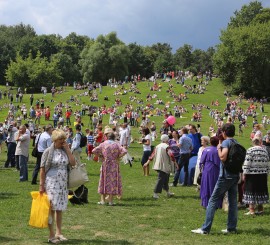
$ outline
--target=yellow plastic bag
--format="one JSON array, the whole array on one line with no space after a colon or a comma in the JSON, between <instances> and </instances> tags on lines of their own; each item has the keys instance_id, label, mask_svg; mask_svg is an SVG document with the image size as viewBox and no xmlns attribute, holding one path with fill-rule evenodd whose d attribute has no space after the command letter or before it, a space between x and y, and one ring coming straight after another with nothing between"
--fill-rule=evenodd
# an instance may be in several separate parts
<instances>
[{"instance_id":1,"label":"yellow plastic bag","mask_svg":"<svg viewBox=\"0 0 270 245\"><path fill-rule=\"evenodd\" d=\"M50 203L47 194L45 194L45 193L41 195L38 191L33 191L31 192L32 200L32 204L30 217L29 224L31 226L39 228L44 228L48 227L48 222L50 207Z\"/></svg>"}]
</instances>

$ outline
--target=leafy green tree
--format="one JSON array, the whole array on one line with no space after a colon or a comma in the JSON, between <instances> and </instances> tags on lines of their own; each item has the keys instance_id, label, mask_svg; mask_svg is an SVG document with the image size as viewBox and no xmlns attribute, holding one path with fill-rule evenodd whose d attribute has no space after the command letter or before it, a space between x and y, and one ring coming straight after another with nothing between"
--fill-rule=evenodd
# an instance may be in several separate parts
<instances>
[{"instance_id":1,"label":"leafy green tree","mask_svg":"<svg viewBox=\"0 0 270 245\"><path fill-rule=\"evenodd\" d=\"M79 63L80 64L84 82L100 82L104 84L108 81L109 78L123 79L125 75L127 75L128 70L129 54L129 50L124 43L119 40L115 32L112 32L105 36L102 35L98 36L94 43L90 42L81 53L81 59Z\"/></svg>"},{"instance_id":2,"label":"leafy green tree","mask_svg":"<svg viewBox=\"0 0 270 245\"><path fill-rule=\"evenodd\" d=\"M216 71L221 75L223 81L226 85L230 85L235 92L244 92L250 96L268 96L270 89L269 73L270 61L269 59L270 55L270 24L268 23L252 25L239 28L231 28L222 34L221 39L222 43L218 47L217 52L214 57Z\"/></svg>"},{"instance_id":3,"label":"leafy green tree","mask_svg":"<svg viewBox=\"0 0 270 245\"><path fill-rule=\"evenodd\" d=\"M30 52L29 55L25 60L17 53L16 60L10 62L6 71L6 77L7 81L14 82L15 86L22 87L29 87L38 90L41 86L45 86L49 87L54 84L58 85L62 78L60 72L58 68L58 60L54 59L52 62L48 62L47 58L41 57L41 53L39 51L34 59Z\"/></svg>"},{"instance_id":4,"label":"leafy green tree","mask_svg":"<svg viewBox=\"0 0 270 245\"><path fill-rule=\"evenodd\" d=\"M191 45L185 44L181 47L177 49L175 54L174 55L174 62L178 70L179 69L186 69L191 66L192 60L192 51L193 49Z\"/></svg>"},{"instance_id":5,"label":"leafy green tree","mask_svg":"<svg viewBox=\"0 0 270 245\"><path fill-rule=\"evenodd\" d=\"M247 26L251 23L256 16L261 13L263 9L262 4L262 3L258 1L254 1L252 2L251 2L247 5L243 5L243 6L240 11L236 11L234 12L234 16L230 18L230 22L228 26L228 27L237 28L235 27Z\"/></svg>"}]
</instances>

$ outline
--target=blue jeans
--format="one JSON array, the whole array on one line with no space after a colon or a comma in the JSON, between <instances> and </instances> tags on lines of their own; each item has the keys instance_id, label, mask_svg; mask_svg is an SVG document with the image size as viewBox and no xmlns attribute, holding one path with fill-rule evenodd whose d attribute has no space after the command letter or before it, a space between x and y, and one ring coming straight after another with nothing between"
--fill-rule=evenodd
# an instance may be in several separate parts
<instances>
[{"instance_id":1,"label":"blue jeans","mask_svg":"<svg viewBox=\"0 0 270 245\"><path fill-rule=\"evenodd\" d=\"M17 156L19 157L20 174L20 181L27 181L28 179L28 171L27 160L28 158L22 155Z\"/></svg>"},{"instance_id":2,"label":"blue jeans","mask_svg":"<svg viewBox=\"0 0 270 245\"><path fill-rule=\"evenodd\" d=\"M237 208L237 192L239 176L236 177L219 177L219 178L216 184L213 192L208 204L206 212L206 218L204 223L201 229L209 233L211 229L212 224L214 217L215 211L217 210L220 200L228 190L228 198L229 208L228 212L227 229L229 231L234 231L236 230L237 222L238 206Z\"/></svg>"}]
</instances>

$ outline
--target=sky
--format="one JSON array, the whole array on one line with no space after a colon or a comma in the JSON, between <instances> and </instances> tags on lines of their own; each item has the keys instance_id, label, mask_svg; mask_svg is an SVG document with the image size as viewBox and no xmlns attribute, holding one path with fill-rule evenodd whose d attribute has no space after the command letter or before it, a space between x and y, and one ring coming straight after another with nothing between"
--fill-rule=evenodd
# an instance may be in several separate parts
<instances>
[{"instance_id":1,"label":"sky","mask_svg":"<svg viewBox=\"0 0 270 245\"><path fill-rule=\"evenodd\" d=\"M193 48L205 50L218 44L219 40L220 31L226 28L229 21L235 10L240 10L243 5L252 2L249 0L0 0L0 24L9 26L22 23L33 27L38 35L45 34L58 34L65 37L72 32L82 35L86 35L92 38L96 38L100 34L105 35L113 31L117 32L117 35L120 40L127 44L136 42L138 44L144 46L160 43L167 43L171 45L173 52L185 44L190 44ZM270 7L270 0L261 0L263 7Z\"/></svg>"}]
</instances>

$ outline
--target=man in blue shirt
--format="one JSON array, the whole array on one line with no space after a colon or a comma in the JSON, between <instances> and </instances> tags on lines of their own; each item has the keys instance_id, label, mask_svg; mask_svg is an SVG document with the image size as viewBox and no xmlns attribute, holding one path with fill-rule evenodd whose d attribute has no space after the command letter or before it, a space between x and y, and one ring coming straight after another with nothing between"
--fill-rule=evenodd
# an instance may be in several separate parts
<instances>
[{"instance_id":1,"label":"man in blue shirt","mask_svg":"<svg viewBox=\"0 0 270 245\"><path fill-rule=\"evenodd\" d=\"M189 127L189 132L188 137L192 139L193 148L190 155L190 158L194 156L197 156L198 155L198 151L201 146L201 136L203 136L199 133L198 133L195 125L191 124Z\"/></svg>"},{"instance_id":2,"label":"man in blue shirt","mask_svg":"<svg viewBox=\"0 0 270 245\"><path fill-rule=\"evenodd\" d=\"M235 174L230 172L224 168L223 164L227 159L229 151L231 144L234 139L233 138L235 134L235 125L227 123L222 126L221 132L222 130L222 135L225 140L217 146L219 156L221 161L220 165L220 174L217 182L208 204L206 212L206 216L205 221L201 228L190 231L197 234L206 234L210 233L211 228L214 217L215 212L217 208L219 200L223 197L226 192L228 192L228 198L229 206L228 215L227 228L221 231L225 234L232 233L236 233L238 208L237 205L237 192L238 186L239 174Z\"/></svg>"},{"instance_id":3,"label":"man in blue shirt","mask_svg":"<svg viewBox=\"0 0 270 245\"><path fill-rule=\"evenodd\" d=\"M181 130L181 137L179 140L180 156L178 164L179 168L177 169L174 178L174 182L173 180L172 186L177 186L177 183L181 181L180 180L179 178L182 167L184 167L185 176L183 186L187 186L188 184L188 169L190 154L193 148L192 141L188 136L188 129L184 127Z\"/></svg>"}]
</instances>

